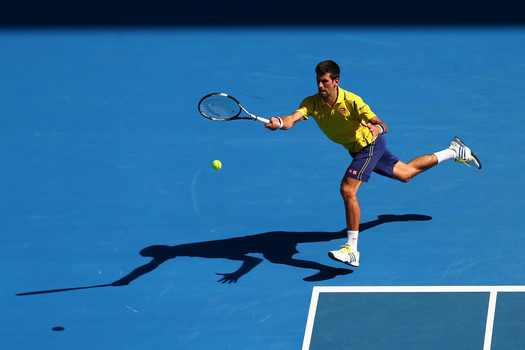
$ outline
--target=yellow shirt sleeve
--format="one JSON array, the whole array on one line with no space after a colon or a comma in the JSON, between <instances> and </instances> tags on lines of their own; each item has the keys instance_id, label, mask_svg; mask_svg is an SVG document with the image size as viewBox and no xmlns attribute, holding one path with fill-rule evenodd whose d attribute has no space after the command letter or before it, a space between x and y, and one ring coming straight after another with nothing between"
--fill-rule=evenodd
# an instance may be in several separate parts
<instances>
[{"instance_id":1,"label":"yellow shirt sleeve","mask_svg":"<svg viewBox=\"0 0 525 350\"><path fill-rule=\"evenodd\" d=\"M314 111L315 103L312 99L316 96L311 96L306 98L301 102L300 106L301 107L296 110L297 111L303 114L304 118L307 119L311 116L313 115Z\"/></svg>"}]
</instances>

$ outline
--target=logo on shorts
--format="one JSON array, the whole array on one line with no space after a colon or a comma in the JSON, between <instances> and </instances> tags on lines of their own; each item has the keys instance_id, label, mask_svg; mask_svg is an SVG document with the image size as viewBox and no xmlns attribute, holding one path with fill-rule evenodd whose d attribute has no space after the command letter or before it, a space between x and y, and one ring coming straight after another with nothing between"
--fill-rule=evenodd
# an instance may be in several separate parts
<instances>
[{"instance_id":1,"label":"logo on shorts","mask_svg":"<svg viewBox=\"0 0 525 350\"><path fill-rule=\"evenodd\" d=\"M349 168L348 173L353 175L357 175L358 172L356 170L350 169Z\"/></svg>"}]
</instances>

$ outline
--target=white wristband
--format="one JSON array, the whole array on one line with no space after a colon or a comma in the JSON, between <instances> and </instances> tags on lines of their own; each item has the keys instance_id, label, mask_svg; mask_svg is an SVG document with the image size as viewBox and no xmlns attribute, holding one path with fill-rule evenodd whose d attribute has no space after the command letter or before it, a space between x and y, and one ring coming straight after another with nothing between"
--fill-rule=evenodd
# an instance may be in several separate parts
<instances>
[{"instance_id":1,"label":"white wristband","mask_svg":"<svg viewBox=\"0 0 525 350\"><path fill-rule=\"evenodd\" d=\"M284 124L282 118L281 117L277 117L277 119L278 119L280 124L279 129L281 129L282 128Z\"/></svg>"},{"instance_id":2,"label":"white wristband","mask_svg":"<svg viewBox=\"0 0 525 350\"><path fill-rule=\"evenodd\" d=\"M381 133L379 134L384 134L385 132L385 128L380 124L375 124L381 128Z\"/></svg>"}]
</instances>

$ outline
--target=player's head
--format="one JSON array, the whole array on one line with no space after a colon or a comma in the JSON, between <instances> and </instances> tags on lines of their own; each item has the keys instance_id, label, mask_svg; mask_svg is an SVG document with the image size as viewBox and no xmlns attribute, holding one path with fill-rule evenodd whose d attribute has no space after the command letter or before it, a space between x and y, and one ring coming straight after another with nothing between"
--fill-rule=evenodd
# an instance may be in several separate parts
<instances>
[{"instance_id":1,"label":"player's head","mask_svg":"<svg viewBox=\"0 0 525 350\"><path fill-rule=\"evenodd\" d=\"M330 74L330 77L332 80L339 79L340 75L340 67L334 61L330 60L326 60L321 62L316 66L315 71L317 75L318 76L322 76L326 74Z\"/></svg>"},{"instance_id":2,"label":"player's head","mask_svg":"<svg viewBox=\"0 0 525 350\"><path fill-rule=\"evenodd\" d=\"M317 82L318 94L324 101L328 103L333 104L337 98L338 94L338 88L340 71L339 67L335 62L328 60L329 61L324 61L318 64L315 70L317 75L316 78Z\"/></svg>"}]
</instances>

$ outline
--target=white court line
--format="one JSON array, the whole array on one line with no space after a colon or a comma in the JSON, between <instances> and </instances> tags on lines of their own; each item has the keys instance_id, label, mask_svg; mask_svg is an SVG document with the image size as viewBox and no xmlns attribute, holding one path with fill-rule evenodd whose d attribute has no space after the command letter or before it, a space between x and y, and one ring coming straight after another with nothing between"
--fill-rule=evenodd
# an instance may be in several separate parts
<instances>
[{"instance_id":1,"label":"white court line","mask_svg":"<svg viewBox=\"0 0 525 350\"><path fill-rule=\"evenodd\" d=\"M325 286L313 287L311 300L304 337L302 350L309 350L310 346L319 296L320 293L386 293L390 292L413 293L436 292L486 292L490 293L485 335L484 350L490 350L491 345L493 328L497 296L497 292L525 292L525 286L337 286L333 287Z\"/></svg>"},{"instance_id":2,"label":"white court line","mask_svg":"<svg viewBox=\"0 0 525 350\"><path fill-rule=\"evenodd\" d=\"M355 292L365 292L369 293L378 292L494 292L525 292L525 286L337 286L333 287L327 286L319 286L313 288L313 293L323 293L328 292L333 293L342 292L346 293Z\"/></svg>"},{"instance_id":3,"label":"white court line","mask_svg":"<svg viewBox=\"0 0 525 350\"><path fill-rule=\"evenodd\" d=\"M317 307L319 295L319 291L315 292L317 287L314 287L311 300L308 316L305 334L303 342L303 345L302 350L308 350L310 346L311 338Z\"/></svg>"},{"instance_id":4,"label":"white court line","mask_svg":"<svg viewBox=\"0 0 525 350\"><path fill-rule=\"evenodd\" d=\"M498 292L494 291L493 290L490 294L488 310L487 316L486 327L485 335L484 346L483 350L490 350L491 346L493 330L494 321L496 305L497 295Z\"/></svg>"}]
</instances>

